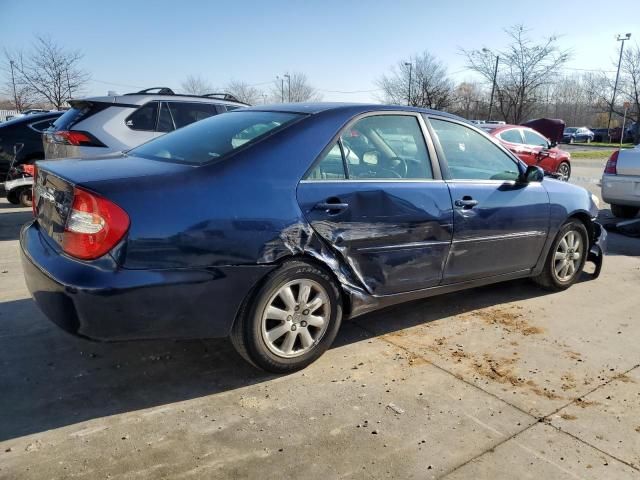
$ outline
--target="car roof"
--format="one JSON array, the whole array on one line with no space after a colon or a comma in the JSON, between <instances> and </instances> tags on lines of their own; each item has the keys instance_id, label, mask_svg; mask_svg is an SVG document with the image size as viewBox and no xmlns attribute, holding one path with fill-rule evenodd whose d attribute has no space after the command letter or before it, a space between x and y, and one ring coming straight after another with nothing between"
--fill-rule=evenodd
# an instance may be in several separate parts
<instances>
[{"instance_id":1,"label":"car roof","mask_svg":"<svg viewBox=\"0 0 640 480\"><path fill-rule=\"evenodd\" d=\"M69 100L69 104L81 102L96 102L103 103L124 104L131 105L129 104L141 105L148 101L156 100L159 101L184 101L213 104L227 104L245 108L247 105L243 103L230 100L226 100L221 98L192 95L174 94L141 94L135 93L133 94L127 94L111 96L104 96L77 98Z\"/></svg>"},{"instance_id":2,"label":"car roof","mask_svg":"<svg viewBox=\"0 0 640 480\"><path fill-rule=\"evenodd\" d=\"M66 112L62 111L52 111L48 112L44 112L31 114L12 118L4 122L0 122L0 127L15 125L22 123L32 123L36 122L40 120L44 120L58 116L60 116Z\"/></svg>"},{"instance_id":3,"label":"car roof","mask_svg":"<svg viewBox=\"0 0 640 480\"><path fill-rule=\"evenodd\" d=\"M374 111L401 111L423 113L444 116L466 122L472 125L469 121L461 117L445 112L430 109L415 107L396 105L331 102L302 102L300 103L283 103L251 106L243 109L243 111L269 111L308 114L316 114L328 111L349 111L349 113L356 114Z\"/></svg>"}]
</instances>

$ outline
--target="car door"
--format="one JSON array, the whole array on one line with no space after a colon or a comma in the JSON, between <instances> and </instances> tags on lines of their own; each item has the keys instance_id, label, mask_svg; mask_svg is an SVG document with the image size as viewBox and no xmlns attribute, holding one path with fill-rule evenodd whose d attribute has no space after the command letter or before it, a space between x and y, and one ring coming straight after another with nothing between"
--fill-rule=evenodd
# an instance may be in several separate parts
<instances>
[{"instance_id":1,"label":"car door","mask_svg":"<svg viewBox=\"0 0 640 480\"><path fill-rule=\"evenodd\" d=\"M447 184L442 180L432 144L425 142L423 119L417 114L378 112L361 116L351 122L325 150L298 186L297 195L301 210L312 227L338 254L372 295L388 295L431 287L441 282L443 268L451 244L452 206Z\"/></svg>"},{"instance_id":2,"label":"car door","mask_svg":"<svg viewBox=\"0 0 640 480\"><path fill-rule=\"evenodd\" d=\"M541 253L548 231L550 207L547 193L541 183L522 183L517 181L523 167L499 144L470 126L450 119L431 117L429 123L434 135L443 173L450 191L454 207L453 224L453 240L444 271L443 284L457 283L476 279L529 270L535 266Z\"/></svg>"},{"instance_id":3,"label":"car door","mask_svg":"<svg viewBox=\"0 0 640 480\"><path fill-rule=\"evenodd\" d=\"M532 130L524 129L523 131L526 145L531 150L534 161L529 164L539 166L549 172L555 172L556 168L556 161L557 153L549 149L550 144L547 138L546 138Z\"/></svg>"}]
</instances>

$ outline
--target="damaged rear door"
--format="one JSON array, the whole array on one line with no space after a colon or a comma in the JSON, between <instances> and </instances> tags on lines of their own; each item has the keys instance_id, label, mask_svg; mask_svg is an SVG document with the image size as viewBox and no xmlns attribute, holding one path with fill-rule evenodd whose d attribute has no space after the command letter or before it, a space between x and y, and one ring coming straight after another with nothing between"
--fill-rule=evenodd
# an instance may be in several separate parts
<instances>
[{"instance_id":1,"label":"damaged rear door","mask_svg":"<svg viewBox=\"0 0 640 480\"><path fill-rule=\"evenodd\" d=\"M338 253L370 293L376 295L390 295L435 286L441 282L444 265L452 240L452 208L450 195L446 183L442 180L431 144L425 141L423 120L417 115L404 112L376 112L357 117L328 145L298 186L297 195L301 209L314 230Z\"/></svg>"}]
</instances>

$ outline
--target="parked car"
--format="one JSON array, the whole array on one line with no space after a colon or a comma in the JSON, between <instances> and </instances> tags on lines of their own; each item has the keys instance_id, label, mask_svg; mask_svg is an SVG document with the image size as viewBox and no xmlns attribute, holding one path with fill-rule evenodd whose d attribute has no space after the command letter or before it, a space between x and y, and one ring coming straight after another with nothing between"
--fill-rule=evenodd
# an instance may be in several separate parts
<instances>
[{"instance_id":1,"label":"parked car","mask_svg":"<svg viewBox=\"0 0 640 480\"><path fill-rule=\"evenodd\" d=\"M7 189L4 183L8 180L14 180L18 176L23 177L22 173L18 174L18 170L22 170L22 165L33 165L35 161L44 158L42 139L42 132L51 126L54 121L61 116L63 112L49 112L47 113L38 113L19 117L0 124L0 182L1 190L11 203L15 204L22 203L27 206L24 202L30 201L31 180L15 183L11 188Z\"/></svg>"},{"instance_id":2,"label":"parked car","mask_svg":"<svg viewBox=\"0 0 640 480\"><path fill-rule=\"evenodd\" d=\"M318 358L334 341L342 320L402 302L516 278L531 277L546 289L563 290L575 283L587 259L601 265L606 234L596 221L598 199L581 187L545 177L540 167L525 165L502 144L459 117L435 111L399 106L301 103L241 109L197 122L112 158L38 162L34 201L35 219L23 228L20 239L26 283L39 306L53 322L73 333L98 340L216 337L229 336L239 352L250 362L268 371L285 372L302 368ZM359 153L350 141L365 136L369 148Z\"/></svg>"},{"instance_id":3,"label":"parked car","mask_svg":"<svg viewBox=\"0 0 640 480\"><path fill-rule=\"evenodd\" d=\"M566 143L572 144L576 142L583 142L590 143L594 138L594 132L586 127L569 127L565 129L563 135L563 142Z\"/></svg>"},{"instance_id":4,"label":"parked car","mask_svg":"<svg viewBox=\"0 0 640 480\"><path fill-rule=\"evenodd\" d=\"M625 149L613 152L605 167L601 181L601 190L603 200L611 205L611 211L616 217L625 218L632 218L636 216L640 210L640 144L632 149Z\"/></svg>"},{"instance_id":5,"label":"parked car","mask_svg":"<svg viewBox=\"0 0 640 480\"><path fill-rule=\"evenodd\" d=\"M533 165L541 167L545 172L554 173L563 181L568 181L571 173L570 153L559 149L550 140L531 128L519 125L504 125L496 126L482 125L482 128L496 138L507 148L515 154L524 162L528 165Z\"/></svg>"},{"instance_id":6,"label":"parked car","mask_svg":"<svg viewBox=\"0 0 640 480\"><path fill-rule=\"evenodd\" d=\"M40 109L30 109L11 115L7 115L5 119L7 121L12 119L21 118L30 115L39 114L41 113L56 112L52 110Z\"/></svg>"},{"instance_id":7,"label":"parked car","mask_svg":"<svg viewBox=\"0 0 640 480\"><path fill-rule=\"evenodd\" d=\"M71 107L43 136L46 159L67 158L87 158L127 150L166 133L202 119L238 108L247 106L229 94L212 94L201 96L175 94L171 89L164 87L156 87L129 94L112 97L96 97L68 101Z\"/></svg>"}]
</instances>

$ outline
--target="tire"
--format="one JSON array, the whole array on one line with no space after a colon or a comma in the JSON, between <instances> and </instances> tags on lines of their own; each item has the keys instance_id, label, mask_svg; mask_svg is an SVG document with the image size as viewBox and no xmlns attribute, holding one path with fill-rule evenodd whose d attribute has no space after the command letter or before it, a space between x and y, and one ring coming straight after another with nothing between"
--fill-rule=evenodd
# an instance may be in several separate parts
<instances>
[{"instance_id":1,"label":"tire","mask_svg":"<svg viewBox=\"0 0 640 480\"><path fill-rule=\"evenodd\" d=\"M633 218L637 215L640 210L640 207L627 206L611 204L611 211L614 216L620 218Z\"/></svg>"},{"instance_id":2,"label":"tire","mask_svg":"<svg viewBox=\"0 0 640 480\"><path fill-rule=\"evenodd\" d=\"M16 190L7 193L7 199L10 203L14 205L18 205L20 202Z\"/></svg>"},{"instance_id":3,"label":"tire","mask_svg":"<svg viewBox=\"0 0 640 480\"><path fill-rule=\"evenodd\" d=\"M571 165L566 161L562 161L558 166L555 173L562 175L561 181L567 181L570 179L571 173Z\"/></svg>"},{"instance_id":4,"label":"tire","mask_svg":"<svg viewBox=\"0 0 640 480\"><path fill-rule=\"evenodd\" d=\"M32 192L31 188L21 188L17 193L18 200L20 205L24 207L31 207L32 205Z\"/></svg>"},{"instance_id":5,"label":"tire","mask_svg":"<svg viewBox=\"0 0 640 480\"><path fill-rule=\"evenodd\" d=\"M542 272L532 280L546 290L555 291L565 290L575 283L579 277L587 258L589 251L589 245L587 229L581 221L576 219L571 219L561 227L557 235L547 256ZM562 253L561 242L572 237L566 237L572 232L575 238L579 238L581 242L581 246L579 251L580 257L568 261L573 261L573 272L570 276L563 278L563 276L559 275L557 270L561 266L562 260L556 259L556 253L561 254L573 253L571 249L567 249ZM572 244L569 240L568 244Z\"/></svg>"},{"instance_id":6,"label":"tire","mask_svg":"<svg viewBox=\"0 0 640 480\"><path fill-rule=\"evenodd\" d=\"M332 278L327 272L313 264L297 260L287 262L270 274L245 301L233 326L230 339L237 352L247 361L257 367L269 372L281 374L296 371L306 367L322 355L332 344L340 327L342 319L342 303L341 292ZM305 303L303 290L304 285L311 289ZM275 317L267 313L268 309L277 313ZM313 307L313 302L322 302L320 306ZM269 338L267 332L271 333L273 338ZM286 295L287 287L291 296Z\"/></svg>"}]
</instances>

